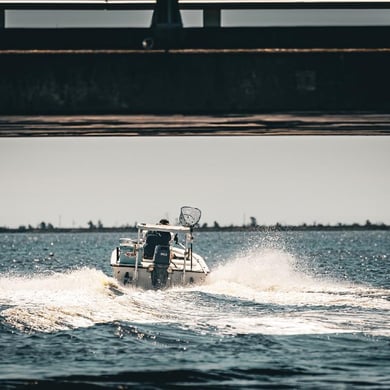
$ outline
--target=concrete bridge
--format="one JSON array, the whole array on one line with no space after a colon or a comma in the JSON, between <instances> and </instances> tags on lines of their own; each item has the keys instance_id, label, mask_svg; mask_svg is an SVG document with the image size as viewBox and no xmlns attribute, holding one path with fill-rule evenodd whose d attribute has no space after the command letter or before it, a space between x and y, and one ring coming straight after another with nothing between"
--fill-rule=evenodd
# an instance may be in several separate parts
<instances>
[{"instance_id":1,"label":"concrete bridge","mask_svg":"<svg viewBox=\"0 0 390 390\"><path fill-rule=\"evenodd\" d=\"M207 132L211 134L218 124L227 128L230 116L244 116L244 122L235 127L237 133L264 134L275 132L275 122L269 119L269 113L282 113L292 120L277 121L279 133L303 134L308 117L312 124L312 112L322 118L330 113L344 113L345 121L338 114L333 128L345 133L345 123L354 123L360 134L386 133L390 106L389 92L390 86L390 27L386 25L376 26L353 26L223 27L221 17L223 10L309 9L313 10L338 9L380 10L390 8L390 1L216 1L210 2L177 0L139 1L116 0L0 1L0 71L3 76L0 82L0 136L31 135L25 123L33 123L38 135L45 135L47 120L39 121L40 115L59 115L59 130L54 135L71 134L67 115L79 115L79 130L88 128L90 117L95 128L104 129L104 115L121 115L117 133L126 134L124 120L129 124L127 134L133 134L134 127L148 129L148 134L161 134L167 129L187 128L186 134L199 134L193 125L186 126L182 119L168 126L162 117L158 126L154 115L171 115L175 118L191 118L194 124L207 117ZM7 28L6 18L7 10L150 10L154 14L149 28ZM180 10L201 10L203 17L202 28L183 28ZM352 119L357 112L361 113L359 125ZM321 133L320 125L312 127L314 133Z\"/></svg>"}]
</instances>

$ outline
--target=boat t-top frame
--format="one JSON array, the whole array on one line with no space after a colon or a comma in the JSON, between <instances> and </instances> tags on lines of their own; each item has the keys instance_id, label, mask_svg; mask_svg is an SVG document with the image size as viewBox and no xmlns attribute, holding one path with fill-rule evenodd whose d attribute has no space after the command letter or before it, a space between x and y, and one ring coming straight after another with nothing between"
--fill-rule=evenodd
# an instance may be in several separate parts
<instances>
[{"instance_id":1,"label":"boat t-top frame","mask_svg":"<svg viewBox=\"0 0 390 390\"><path fill-rule=\"evenodd\" d=\"M139 248L143 247L146 232L151 231L167 232L171 233L175 235L179 233L184 234L184 244L178 243L184 250L183 261L183 282L185 279L187 261L190 260L190 268L192 271L192 263L193 259L192 252L192 228L184 226L154 224L138 223L137 226L138 230L137 245L136 247ZM138 260L135 263L135 278L137 278L138 270Z\"/></svg>"}]
</instances>

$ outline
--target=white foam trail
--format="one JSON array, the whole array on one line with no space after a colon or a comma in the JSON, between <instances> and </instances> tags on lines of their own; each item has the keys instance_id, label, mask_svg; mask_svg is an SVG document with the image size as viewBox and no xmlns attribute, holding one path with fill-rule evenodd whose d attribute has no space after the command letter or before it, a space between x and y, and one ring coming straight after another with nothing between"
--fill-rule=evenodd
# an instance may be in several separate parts
<instances>
[{"instance_id":1,"label":"white foam trail","mask_svg":"<svg viewBox=\"0 0 390 390\"><path fill-rule=\"evenodd\" d=\"M247 287L252 289L266 291L290 291L294 289L302 289L303 286L311 284L311 279L304 275L294 270L295 258L291 255L283 251L270 249L258 250L241 257L238 257L226 264L222 265L215 269L208 279L208 284L216 284L221 281L227 284L229 283Z\"/></svg>"},{"instance_id":2,"label":"white foam trail","mask_svg":"<svg viewBox=\"0 0 390 390\"><path fill-rule=\"evenodd\" d=\"M272 249L263 249L235 259L224 265L220 266L209 275L206 285L201 290L214 293L238 297L243 299L252 300L258 303L304 306L344 306L344 305L367 308L376 308L390 310L390 303L388 299L389 291L340 281L321 279L311 276L297 269L298 263L294 256L284 251Z\"/></svg>"},{"instance_id":3,"label":"white foam trail","mask_svg":"<svg viewBox=\"0 0 390 390\"><path fill-rule=\"evenodd\" d=\"M231 316L213 318L208 322L222 333L255 333L279 335L345 333L360 332L376 335L390 335L390 328L385 318L390 309L389 290L360 285L356 285L343 281L320 279L298 270L298 261L294 256L281 250L269 249L261 249L237 258L224 265L220 266L212 272L205 285L200 287L200 291L238 298L271 307L269 311L274 307L282 307L291 308L285 313L270 314L266 312L259 316ZM295 314L293 307L298 308Z\"/></svg>"},{"instance_id":4,"label":"white foam trail","mask_svg":"<svg viewBox=\"0 0 390 390\"><path fill-rule=\"evenodd\" d=\"M120 288L113 279L106 276L103 272L92 269L84 269L62 274L48 276L20 277L0 277L0 304L10 306L1 312L2 317L6 319L7 324L24 331L41 331L45 332L91 326L97 323L108 322L116 320L134 321L152 321L154 316L144 313L147 306L147 293L144 297L144 303L137 302L137 295L141 292L136 292L132 295L123 293L123 296L117 296L109 287L113 287L120 292Z\"/></svg>"},{"instance_id":5,"label":"white foam trail","mask_svg":"<svg viewBox=\"0 0 390 390\"><path fill-rule=\"evenodd\" d=\"M311 319L299 318L291 316L290 317L272 316L261 316L263 317L235 318L229 319L228 323L222 320L215 321L211 321L211 324L219 329L221 334L230 334L234 333L243 334L254 334L277 335L293 335L316 334L346 333L350 333L352 330L340 327L330 322L327 324Z\"/></svg>"}]
</instances>

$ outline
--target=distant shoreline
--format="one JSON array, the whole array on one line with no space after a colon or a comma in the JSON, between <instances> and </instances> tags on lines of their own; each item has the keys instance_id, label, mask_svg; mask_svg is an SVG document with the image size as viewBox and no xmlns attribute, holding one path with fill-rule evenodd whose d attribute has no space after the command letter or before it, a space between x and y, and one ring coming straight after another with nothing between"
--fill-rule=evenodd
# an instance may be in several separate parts
<instances>
[{"instance_id":1,"label":"distant shoreline","mask_svg":"<svg viewBox=\"0 0 390 390\"><path fill-rule=\"evenodd\" d=\"M261 232L284 231L367 231L390 230L390 225L382 224L368 223L364 224L341 224L331 225L315 224L309 225L305 224L301 225L283 225L279 224L273 225L241 226L236 226L232 225L228 226L203 226L197 227L193 230L200 232ZM0 227L0 233L94 233L99 232L103 233L114 232L133 232L133 233L137 232L137 228L134 226L112 227L63 228L57 227L47 227L43 228L39 227L35 228L21 226L17 228Z\"/></svg>"}]
</instances>

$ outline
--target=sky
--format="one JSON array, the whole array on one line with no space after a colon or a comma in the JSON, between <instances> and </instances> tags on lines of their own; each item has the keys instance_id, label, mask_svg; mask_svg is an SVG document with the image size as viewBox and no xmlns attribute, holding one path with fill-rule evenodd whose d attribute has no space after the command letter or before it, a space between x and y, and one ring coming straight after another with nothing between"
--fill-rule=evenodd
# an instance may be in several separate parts
<instances>
[{"instance_id":1,"label":"sky","mask_svg":"<svg viewBox=\"0 0 390 390\"><path fill-rule=\"evenodd\" d=\"M101 220L104 226L118 226L140 222L156 222L164 216L174 222L182 206L193 206L202 209L202 223L226 225L249 223L252 215L259 224L346 223L365 223L367 219L374 222L390 224L390 152L390 137L330 136L250 136L244 137L132 137L74 138L0 138L0 181L1 185L0 226L38 225L41 221L63 227L86 227L88 222Z\"/></svg>"},{"instance_id":2,"label":"sky","mask_svg":"<svg viewBox=\"0 0 390 390\"><path fill-rule=\"evenodd\" d=\"M203 211L202 223L227 225L249 223L252 215L259 224L363 223L367 221L390 224L390 137L301 137L260 137L256 137L78 138L0 138L0 226L38 225L41 221L63 227L85 227L89 221L102 221L104 226L118 226L140 222L156 222L163 217L175 221L182 205L199 207ZM373 11L352 10L342 11L268 11L222 14L223 25L269 25L390 24L389 10ZM150 13L136 15L124 12L38 12L8 11L6 17L6 27L117 26L135 25L141 27L150 24ZM183 14L185 27L201 25L201 13Z\"/></svg>"}]
</instances>

